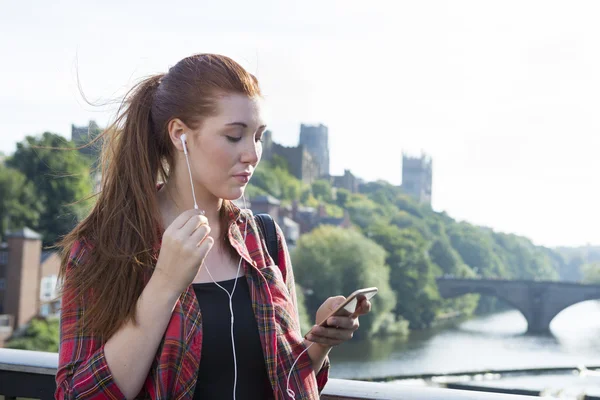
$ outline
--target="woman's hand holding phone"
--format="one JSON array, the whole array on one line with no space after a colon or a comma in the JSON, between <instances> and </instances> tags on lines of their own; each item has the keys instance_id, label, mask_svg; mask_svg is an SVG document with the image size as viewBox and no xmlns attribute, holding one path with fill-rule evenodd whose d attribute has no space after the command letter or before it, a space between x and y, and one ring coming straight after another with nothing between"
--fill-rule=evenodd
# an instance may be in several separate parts
<instances>
[{"instance_id":1,"label":"woman's hand holding phone","mask_svg":"<svg viewBox=\"0 0 600 400\"><path fill-rule=\"evenodd\" d=\"M371 311L371 304L369 299L377 292L375 288L371 288L371 290L364 293L356 292L349 296L348 300L343 296L337 296L328 298L320 307L317 312L316 317L317 325L313 326L305 337L309 341L320 345L324 347L332 347L340 344L352 338L354 333L359 328L359 322L358 317ZM351 304L356 299L356 304L355 308L352 312L347 309L347 303Z\"/></svg>"}]
</instances>

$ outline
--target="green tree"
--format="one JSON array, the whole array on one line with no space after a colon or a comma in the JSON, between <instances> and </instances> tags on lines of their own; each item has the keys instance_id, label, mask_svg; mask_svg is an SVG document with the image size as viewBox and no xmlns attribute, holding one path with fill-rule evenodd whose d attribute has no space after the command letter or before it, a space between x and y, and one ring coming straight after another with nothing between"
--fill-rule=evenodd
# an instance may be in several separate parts
<instances>
[{"instance_id":1,"label":"green tree","mask_svg":"<svg viewBox=\"0 0 600 400\"><path fill-rule=\"evenodd\" d=\"M434 241L429 250L429 254L432 261L439 266L444 273L454 275L458 277L471 277L474 275L469 273L470 270L462 261L459 254L454 250L448 241L439 238Z\"/></svg>"},{"instance_id":2,"label":"green tree","mask_svg":"<svg viewBox=\"0 0 600 400\"><path fill-rule=\"evenodd\" d=\"M271 164L276 170L277 168L282 169L288 172L290 172L289 168L289 164L287 160L283 157L279 156L278 154L274 154L272 157Z\"/></svg>"},{"instance_id":3,"label":"green tree","mask_svg":"<svg viewBox=\"0 0 600 400\"><path fill-rule=\"evenodd\" d=\"M309 331L313 324L314 317L310 317L306 308L305 302L305 298L304 289L300 284L296 284L296 290L297 304L299 315L300 324L303 335Z\"/></svg>"},{"instance_id":4,"label":"green tree","mask_svg":"<svg viewBox=\"0 0 600 400\"><path fill-rule=\"evenodd\" d=\"M11 231L25 227L25 226L33 228L37 227L41 213L43 209L41 201L37 198L35 188L20 171L10 168L0 164L0 242L5 240L5 232Z\"/></svg>"},{"instance_id":5,"label":"green tree","mask_svg":"<svg viewBox=\"0 0 600 400\"><path fill-rule=\"evenodd\" d=\"M437 314L440 300L435 279L441 272L437 266L430 261L427 252L427 243L422 237L419 232L413 229L401 229L396 226L382 223L377 223L369 227L367 236L383 247L387 252L386 263L391 267L390 284L396 294L397 300L395 311L396 315L406 318L410 323L411 328L420 329L430 326Z\"/></svg>"},{"instance_id":6,"label":"green tree","mask_svg":"<svg viewBox=\"0 0 600 400\"><path fill-rule=\"evenodd\" d=\"M351 221L362 229L365 230L372 224L378 221L386 221L390 218L386 214L386 210L385 210L371 199L362 194L352 194L346 204L346 208L349 212Z\"/></svg>"},{"instance_id":7,"label":"green tree","mask_svg":"<svg viewBox=\"0 0 600 400\"><path fill-rule=\"evenodd\" d=\"M25 141L18 143L16 153L7 161L7 165L21 171L35 187L38 198L45 206L41 213L37 230L44 236L44 244L53 244L59 237L72 229L79 219L83 217L89 209L91 202L83 200L92 193L92 181L90 175L89 160L74 150L73 143L56 134L46 132L40 137L26 137ZM66 150L55 150L61 148Z\"/></svg>"},{"instance_id":8,"label":"green tree","mask_svg":"<svg viewBox=\"0 0 600 400\"><path fill-rule=\"evenodd\" d=\"M361 329L357 332L357 336L368 336L395 330L397 321L391 313L396 303L395 296L389 286L389 268L385 264L385 251L373 241L369 240L357 231L328 226L323 226L301 237L293 254L294 266L297 281L311 294L306 296L306 304L309 315L315 315L318 308L328 297L339 295L346 296L360 288L375 286L379 288L379 294L372 299L373 308L371 313L361 317Z\"/></svg>"},{"instance_id":9,"label":"green tree","mask_svg":"<svg viewBox=\"0 0 600 400\"><path fill-rule=\"evenodd\" d=\"M400 210L391 218L391 223L401 229L413 228L419 231L423 238L429 239L433 239L433 236L426 221L423 217L418 217L404 210Z\"/></svg>"},{"instance_id":10,"label":"green tree","mask_svg":"<svg viewBox=\"0 0 600 400\"><path fill-rule=\"evenodd\" d=\"M317 200L327 202L332 202L333 198L332 188L330 183L325 180L318 180L313 182L311 186L313 195Z\"/></svg>"},{"instance_id":11,"label":"green tree","mask_svg":"<svg viewBox=\"0 0 600 400\"><path fill-rule=\"evenodd\" d=\"M463 223L451 225L447 232L454 249L458 252L465 263L480 275L484 277L504 278L511 279L512 277L509 271L495 252L493 239L479 228L463 222Z\"/></svg>"},{"instance_id":12,"label":"green tree","mask_svg":"<svg viewBox=\"0 0 600 400\"><path fill-rule=\"evenodd\" d=\"M342 208L346 208L346 205L351 194L351 192L346 189L342 188L338 188L336 191L335 202L338 206Z\"/></svg>"},{"instance_id":13,"label":"green tree","mask_svg":"<svg viewBox=\"0 0 600 400\"><path fill-rule=\"evenodd\" d=\"M252 192L257 193L259 188L263 194L268 194L282 201L290 201L300 198L304 189L303 184L297 179L285 168L281 166L274 167L268 162L262 162L255 172L252 179L252 186L256 189L251 189Z\"/></svg>"},{"instance_id":14,"label":"green tree","mask_svg":"<svg viewBox=\"0 0 600 400\"><path fill-rule=\"evenodd\" d=\"M590 263L582 265L582 276L583 274L582 280L584 283L591 284L600 284L600 262L593 262L595 263Z\"/></svg>"},{"instance_id":15,"label":"green tree","mask_svg":"<svg viewBox=\"0 0 600 400\"><path fill-rule=\"evenodd\" d=\"M51 319L32 319L30 322L23 335L13 338L5 344L5 347L16 349L41 351L50 352L58 352L59 346L59 321L56 317Z\"/></svg>"}]
</instances>

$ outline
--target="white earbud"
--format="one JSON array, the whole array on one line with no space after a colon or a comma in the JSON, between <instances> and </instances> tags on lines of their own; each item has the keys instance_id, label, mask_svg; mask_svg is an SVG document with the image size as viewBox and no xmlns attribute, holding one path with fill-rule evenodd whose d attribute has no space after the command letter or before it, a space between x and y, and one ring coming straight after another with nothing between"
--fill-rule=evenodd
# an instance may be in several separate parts
<instances>
[{"instance_id":1,"label":"white earbud","mask_svg":"<svg viewBox=\"0 0 600 400\"><path fill-rule=\"evenodd\" d=\"M185 156L186 155L188 154L187 149L187 142L186 144L187 139L187 135L185 133L183 134L182 134L180 138L183 146Z\"/></svg>"}]
</instances>

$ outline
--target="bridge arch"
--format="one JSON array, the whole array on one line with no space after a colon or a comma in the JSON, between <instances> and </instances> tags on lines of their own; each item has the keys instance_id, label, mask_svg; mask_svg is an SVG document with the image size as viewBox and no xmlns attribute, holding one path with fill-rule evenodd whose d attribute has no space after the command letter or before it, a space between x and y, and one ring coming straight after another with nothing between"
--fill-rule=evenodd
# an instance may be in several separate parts
<instances>
[{"instance_id":1,"label":"bridge arch","mask_svg":"<svg viewBox=\"0 0 600 400\"><path fill-rule=\"evenodd\" d=\"M451 298L470 293L476 293L496 297L505 301L523 314L527 322L529 333L548 333L550 329L550 323L558 313L573 305L584 301L600 299L600 285L584 285L572 283L513 280L438 278L437 282L440 295L445 298Z\"/></svg>"},{"instance_id":2,"label":"bridge arch","mask_svg":"<svg viewBox=\"0 0 600 400\"><path fill-rule=\"evenodd\" d=\"M503 301L521 313L525 318L529 325L529 321L527 318L526 309L522 309L522 305L517 302L513 301L508 297L502 295L493 290L486 288L477 288L473 290L456 290L451 293L445 295L440 292L444 298L451 299L449 298L454 298L469 294L478 294L487 296L494 297Z\"/></svg>"}]
</instances>

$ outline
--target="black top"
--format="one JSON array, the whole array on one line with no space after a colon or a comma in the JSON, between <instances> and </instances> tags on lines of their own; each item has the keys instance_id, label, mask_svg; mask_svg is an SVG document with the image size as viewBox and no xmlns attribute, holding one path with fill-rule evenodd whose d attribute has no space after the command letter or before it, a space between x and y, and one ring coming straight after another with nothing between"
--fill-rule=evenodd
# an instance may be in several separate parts
<instances>
[{"instance_id":1,"label":"black top","mask_svg":"<svg viewBox=\"0 0 600 400\"><path fill-rule=\"evenodd\" d=\"M231 338L231 321L228 295L214 283L205 283L193 284L202 314L202 336L201 357L194 399L221 399L225 400L233 398L234 366ZM238 278L232 303L234 314L234 333L237 362L237 378L236 399L241 400L262 400L274 398L265 364L263 350L253 309L248 284L244 276ZM236 279L218 282L231 293Z\"/></svg>"}]
</instances>

